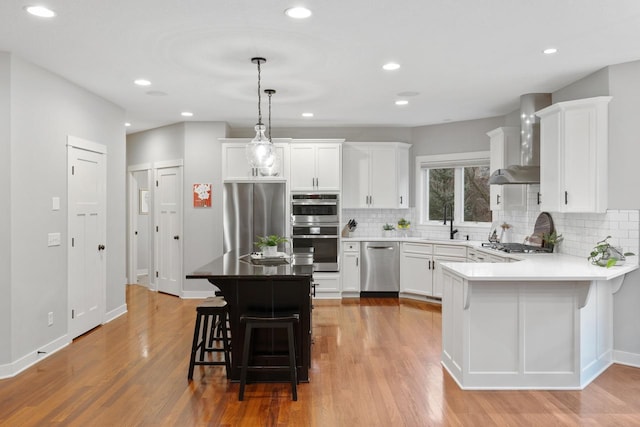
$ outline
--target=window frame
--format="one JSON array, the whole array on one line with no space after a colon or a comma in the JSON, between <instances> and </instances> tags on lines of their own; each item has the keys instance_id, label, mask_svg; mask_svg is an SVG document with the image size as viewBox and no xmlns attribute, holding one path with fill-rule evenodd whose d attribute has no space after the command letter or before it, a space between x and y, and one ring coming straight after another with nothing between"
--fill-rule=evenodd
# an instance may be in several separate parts
<instances>
[{"instance_id":1,"label":"window frame","mask_svg":"<svg viewBox=\"0 0 640 427\"><path fill-rule=\"evenodd\" d=\"M490 225L490 222L468 222L462 221L464 216L463 205L464 201L463 194L463 167L480 166L490 166L490 151L478 151L474 152L416 156L415 162L415 181L416 197L418 212L418 221L420 225L442 225L442 220L431 220L425 221L424 218L428 216L428 200L425 201L425 189L424 170L434 168L454 168L454 223L463 226L480 226L485 227Z\"/></svg>"}]
</instances>

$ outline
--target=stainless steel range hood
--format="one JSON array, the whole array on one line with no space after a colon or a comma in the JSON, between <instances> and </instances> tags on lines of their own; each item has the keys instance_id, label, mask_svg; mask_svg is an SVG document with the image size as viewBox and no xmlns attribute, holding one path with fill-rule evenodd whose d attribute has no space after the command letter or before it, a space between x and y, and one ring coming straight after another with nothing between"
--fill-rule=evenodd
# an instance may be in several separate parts
<instances>
[{"instance_id":1,"label":"stainless steel range hood","mask_svg":"<svg viewBox=\"0 0 640 427\"><path fill-rule=\"evenodd\" d=\"M500 185L513 184L534 184L540 182L540 152L539 119L536 117L535 112L547 106L551 105L551 94L543 93L524 94L520 98L521 137L520 139L521 165L511 165L506 168L493 171L488 184Z\"/></svg>"}]
</instances>

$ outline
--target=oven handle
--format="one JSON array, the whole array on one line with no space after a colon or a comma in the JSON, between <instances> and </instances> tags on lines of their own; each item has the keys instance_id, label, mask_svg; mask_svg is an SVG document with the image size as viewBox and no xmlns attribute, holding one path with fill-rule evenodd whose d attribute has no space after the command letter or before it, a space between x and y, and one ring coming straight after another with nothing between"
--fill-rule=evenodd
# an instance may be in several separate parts
<instances>
[{"instance_id":1,"label":"oven handle","mask_svg":"<svg viewBox=\"0 0 640 427\"><path fill-rule=\"evenodd\" d=\"M293 238L291 239L302 238L307 238L311 239L318 238L338 238L338 234L327 235L325 234L321 234L301 235L297 235L293 234L291 237Z\"/></svg>"},{"instance_id":2,"label":"oven handle","mask_svg":"<svg viewBox=\"0 0 640 427\"><path fill-rule=\"evenodd\" d=\"M337 201L317 201L297 200L293 200L291 205L315 205L332 206L336 206L338 205Z\"/></svg>"}]
</instances>

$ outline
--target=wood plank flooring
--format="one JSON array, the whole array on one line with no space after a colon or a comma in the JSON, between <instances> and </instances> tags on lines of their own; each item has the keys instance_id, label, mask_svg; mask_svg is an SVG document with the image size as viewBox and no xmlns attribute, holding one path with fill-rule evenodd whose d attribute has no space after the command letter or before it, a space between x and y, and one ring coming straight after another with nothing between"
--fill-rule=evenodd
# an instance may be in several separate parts
<instances>
[{"instance_id":1,"label":"wood plank flooring","mask_svg":"<svg viewBox=\"0 0 640 427\"><path fill-rule=\"evenodd\" d=\"M248 384L244 403L237 400L238 384L226 381L222 367L196 367L193 382L186 381L188 361L197 301L150 292L137 284L126 289L129 313L77 339L69 346L15 377L0 381L0 426L11 426L374 426L640 426L640 369L615 364L583 391L462 391L440 365L441 337L441 312L438 306L408 300L368 299L337 301L316 301L313 316L313 338L311 382L299 385L299 400L292 403L289 384Z\"/></svg>"}]
</instances>

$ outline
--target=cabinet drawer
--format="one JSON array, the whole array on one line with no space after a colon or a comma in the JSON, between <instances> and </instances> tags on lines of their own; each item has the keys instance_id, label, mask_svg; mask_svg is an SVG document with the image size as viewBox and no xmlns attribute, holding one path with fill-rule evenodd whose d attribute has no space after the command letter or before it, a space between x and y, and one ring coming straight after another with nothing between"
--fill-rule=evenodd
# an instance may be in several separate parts
<instances>
[{"instance_id":1,"label":"cabinet drawer","mask_svg":"<svg viewBox=\"0 0 640 427\"><path fill-rule=\"evenodd\" d=\"M436 244L434 247L434 255L440 255L458 257L466 258L467 254L467 249L465 246L453 245L443 245Z\"/></svg>"},{"instance_id":2,"label":"cabinet drawer","mask_svg":"<svg viewBox=\"0 0 640 427\"><path fill-rule=\"evenodd\" d=\"M411 243L406 242L402 244L403 251L406 253L433 254L433 245L429 244Z\"/></svg>"},{"instance_id":3,"label":"cabinet drawer","mask_svg":"<svg viewBox=\"0 0 640 427\"><path fill-rule=\"evenodd\" d=\"M343 242L343 251L348 252L359 252L360 248L360 242Z\"/></svg>"}]
</instances>

